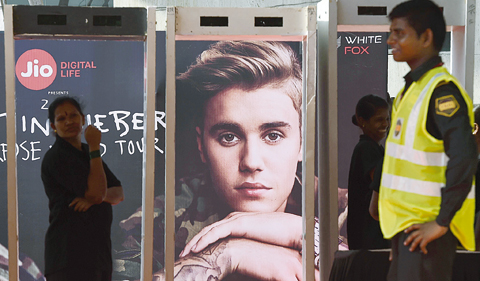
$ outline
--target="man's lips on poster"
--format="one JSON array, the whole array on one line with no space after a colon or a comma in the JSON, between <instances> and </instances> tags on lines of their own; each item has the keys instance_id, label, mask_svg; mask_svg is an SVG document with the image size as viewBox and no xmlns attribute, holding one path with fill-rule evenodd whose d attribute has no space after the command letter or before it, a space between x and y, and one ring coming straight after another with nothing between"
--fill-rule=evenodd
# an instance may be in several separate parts
<instances>
[{"instance_id":1,"label":"man's lips on poster","mask_svg":"<svg viewBox=\"0 0 480 281\"><path fill-rule=\"evenodd\" d=\"M248 182L244 182L239 186L235 188L236 191L247 196L253 197L257 197L261 196L265 193L272 189L272 188L266 186L260 183L254 182L256 183Z\"/></svg>"}]
</instances>

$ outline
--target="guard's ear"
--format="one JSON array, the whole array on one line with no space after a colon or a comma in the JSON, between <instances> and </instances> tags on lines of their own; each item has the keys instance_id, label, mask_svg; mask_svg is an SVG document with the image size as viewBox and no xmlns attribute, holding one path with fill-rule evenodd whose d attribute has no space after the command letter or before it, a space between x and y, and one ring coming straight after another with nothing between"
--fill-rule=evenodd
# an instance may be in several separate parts
<instances>
[{"instance_id":1,"label":"guard's ear","mask_svg":"<svg viewBox=\"0 0 480 281\"><path fill-rule=\"evenodd\" d=\"M201 128L197 126L196 129L197 137L196 135L197 143L197 148L199 152L200 156L201 159L203 163L206 163L206 158L204 154L205 154L203 143L202 133Z\"/></svg>"},{"instance_id":2,"label":"guard's ear","mask_svg":"<svg viewBox=\"0 0 480 281\"><path fill-rule=\"evenodd\" d=\"M50 123L51 128L55 131L56 129L55 125L53 124L55 123Z\"/></svg>"},{"instance_id":3,"label":"guard's ear","mask_svg":"<svg viewBox=\"0 0 480 281\"><path fill-rule=\"evenodd\" d=\"M474 123L473 130L472 134L475 135L478 133L479 129L479 125L476 123Z\"/></svg>"},{"instance_id":4,"label":"guard's ear","mask_svg":"<svg viewBox=\"0 0 480 281\"><path fill-rule=\"evenodd\" d=\"M421 37L423 41L422 45L425 47L427 47L432 46L434 49L434 38L433 31L429 28L428 28L419 36Z\"/></svg>"}]
</instances>

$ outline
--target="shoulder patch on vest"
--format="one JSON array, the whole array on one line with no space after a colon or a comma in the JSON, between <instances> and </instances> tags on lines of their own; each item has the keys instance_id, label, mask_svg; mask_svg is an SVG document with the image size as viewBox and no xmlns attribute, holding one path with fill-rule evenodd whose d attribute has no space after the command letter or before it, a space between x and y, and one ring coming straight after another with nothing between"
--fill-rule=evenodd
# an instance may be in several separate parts
<instances>
[{"instance_id":1,"label":"shoulder patch on vest","mask_svg":"<svg viewBox=\"0 0 480 281\"><path fill-rule=\"evenodd\" d=\"M393 138L398 139L400 139L403 123L403 118L398 118L395 125L394 133Z\"/></svg>"},{"instance_id":2,"label":"shoulder patch on vest","mask_svg":"<svg viewBox=\"0 0 480 281\"><path fill-rule=\"evenodd\" d=\"M444 96L436 99L435 102L436 114L448 117L450 117L457 112L460 107L459 104L453 95L447 95L449 96Z\"/></svg>"}]
</instances>

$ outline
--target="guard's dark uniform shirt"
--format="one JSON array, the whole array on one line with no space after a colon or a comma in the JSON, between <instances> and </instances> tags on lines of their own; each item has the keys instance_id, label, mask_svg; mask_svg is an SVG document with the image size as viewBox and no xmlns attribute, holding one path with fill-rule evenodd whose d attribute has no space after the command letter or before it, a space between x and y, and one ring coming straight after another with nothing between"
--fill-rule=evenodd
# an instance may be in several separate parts
<instances>
[{"instance_id":1,"label":"guard's dark uniform shirt","mask_svg":"<svg viewBox=\"0 0 480 281\"><path fill-rule=\"evenodd\" d=\"M85 212L77 212L68 206L76 197L84 197L87 186L88 177L90 169L89 146L82 143L82 151L78 150L69 143L58 136L56 142L46 154L42 162L41 175L45 190L49 200L50 215L49 220L50 224L45 239L45 274L50 274L63 269L74 268L88 270L112 271L112 265L110 233L112 218L112 208L110 204L105 202L92 206ZM107 179L107 187L121 186L120 182L109 169L105 163L103 165Z\"/></svg>"},{"instance_id":2,"label":"guard's dark uniform shirt","mask_svg":"<svg viewBox=\"0 0 480 281\"><path fill-rule=\"evenodd\" d=\"M449 159L446 172L446 186L441 190L442 200L439 213L436 220L437 223L442 226L448 226L455 214L461 207L472 186L472 177L476 171L477 161L477 150L470 123L467 106L458 88L453 83L449 83L438 86L434 91L429 104L426 128L429 133L437 139L444 141L444 146L445 152ZM428 70L443 64L439 56L435 56L414 70L408 73L404 78L406 82L404 92L415 82L419 80ZM446 96L452 96L459 103L459 109L450 117L445 116L437 113L436 100Z\"/></svg>"}]
</instances>

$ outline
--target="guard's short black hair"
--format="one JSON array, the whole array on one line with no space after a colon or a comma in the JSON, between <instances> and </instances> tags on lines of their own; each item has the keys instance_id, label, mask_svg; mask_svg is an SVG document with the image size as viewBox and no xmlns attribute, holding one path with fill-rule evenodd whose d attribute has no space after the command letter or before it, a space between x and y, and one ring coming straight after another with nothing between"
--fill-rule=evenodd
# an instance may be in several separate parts
<instances>
[{"instance_id":1,"label":"guard's short black hair","mask_svg":"<svg viewBox=\"0 0 480 281\"><path fill-rule=\"evenodd\" d=\"M427 29L431 29L433 34L434 47L436 51L440 51L444 43L446 32L446 25L443 13L439 6L432 1L428 0L410 0L401 3L392 9L388 16L390 21L399 18L406 18L407 22L414 28L418 36L424 33Z\"/></svg>"}]
</instances>

